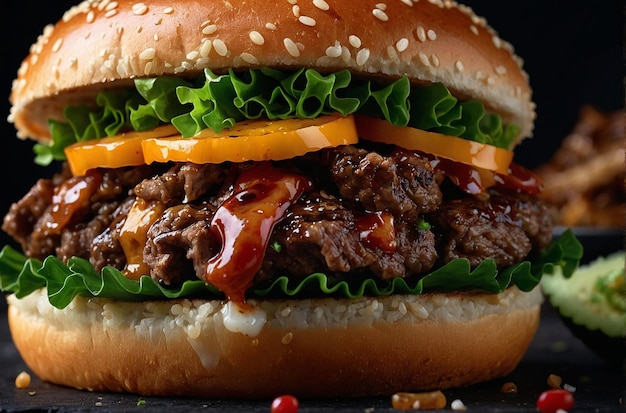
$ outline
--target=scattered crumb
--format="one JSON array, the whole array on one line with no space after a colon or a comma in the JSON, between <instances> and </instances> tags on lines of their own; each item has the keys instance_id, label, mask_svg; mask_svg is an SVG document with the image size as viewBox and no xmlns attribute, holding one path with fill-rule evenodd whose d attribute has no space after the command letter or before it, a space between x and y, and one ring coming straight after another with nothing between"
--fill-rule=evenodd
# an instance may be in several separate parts
<instances>
[{"instance_id":1,"label":"scattered crumb","mask_svg":"<svg viewBox=\"0 0 626 413\"><path fill-rule=\"evenodd\" d=\"M563 385L563 388L571 393L574 393L576 391L576 387L566 383L566 384Z\"/></svg>"},{"instance_id":2,"label":"scattered crumb","mask_svg":"<svg viewBox=\"0 0 626 413\"><path fill-rule=\"evenodd\" d=\"M547 383L549 387L555 389L559 389L561 386L562 382L562 378L559 376L554 374L550 374L547 379Z\"/></svg>"},{"instance_id":3,"label":"scattered crumb","mask_svg":"<svg viewBox=\"0 0 626 413\"><path fill-rule=\"evenodd\" d=\"M516 384L512 382L507 382L503 384L500 390L500 392L505 393L517 393L517 389L518 391Z\"/></svg>"},{"instance_id":4,"label":"scattered crumb","mask_svg":"<svg viewBox=\"0 0 626 413\"><path fill-rule=\"evenodd\" d=\"M464 411L468 409L460 399L456 399L451 402L451 406L452 410L459 411Z\"/></svg>"},{"instance_id":5,"label":"scattered crumb","mask_svg":"<svg viewBox=\"0 0 626 413\"><path fill-rule=\"evenodd\" d=\"M21 389L28 388L26 387L30 386L31 380L31 375L24 371L21 371L17 376L15 380L15 387Z\"/></svg>"}]
</instances>

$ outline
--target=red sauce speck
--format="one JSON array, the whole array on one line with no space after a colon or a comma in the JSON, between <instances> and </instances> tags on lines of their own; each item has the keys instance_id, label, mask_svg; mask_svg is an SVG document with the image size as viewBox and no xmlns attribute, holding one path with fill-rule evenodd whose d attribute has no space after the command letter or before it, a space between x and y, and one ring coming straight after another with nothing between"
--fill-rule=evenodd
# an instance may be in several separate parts
<instances>
[{"instance_id":1,"label":"red sauce speck","mask_svg":"<svg viewBox=\"0 0 626 413\"><path fill-rule=\"evenodd\" d=\"M355 223L360 235L360 239L370 248L377 248L389 253L395 252L397 245L393 223L393 216L387 212L375 212L357 218Z\"/></svg>"}]
</instances>

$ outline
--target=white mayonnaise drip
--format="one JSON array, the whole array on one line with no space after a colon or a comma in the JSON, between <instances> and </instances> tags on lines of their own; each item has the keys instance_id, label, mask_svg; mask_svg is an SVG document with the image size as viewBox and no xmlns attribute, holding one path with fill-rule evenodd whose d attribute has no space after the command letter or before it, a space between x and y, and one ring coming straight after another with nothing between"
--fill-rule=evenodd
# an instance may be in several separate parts
<instances>
[{"instance_id":1,"label":"white mayonnaise drip","mask_svg":"<svg viewBox=\"0 0 626 413\"><path fill-rule=\"evenodd\" d=\"M222 307L221 312L223 316L223 321L224 325L229 331L246 335L252 337L256 337L261 331L267 320L267 313L259 306L242 307L236 303L229 301Z\"/></svg>"}]
</instances>

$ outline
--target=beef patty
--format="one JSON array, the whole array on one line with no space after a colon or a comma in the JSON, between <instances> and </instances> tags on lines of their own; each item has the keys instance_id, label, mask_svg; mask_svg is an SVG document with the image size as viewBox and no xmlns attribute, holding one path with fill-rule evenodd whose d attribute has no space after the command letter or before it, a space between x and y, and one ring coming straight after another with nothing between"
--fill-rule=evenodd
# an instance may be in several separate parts
<instances>
[{"instance_id":1,"label":"beef patty","mask_svg":"<svg viewBox=\"0 0 626 413\"><path fill-rule=\"evenodd\" d=\"M315 272L323 272L338 278L366 276L387 279L421 275L456 258L465 257L475 266L491 257L500 268L523 260L531 251L545 248L551 240L551 224L544 203L535 196L520 192L489 191L478 197L447 188L450 183L427 157L415 152L395 149L368 150L354 146L344 146L317 152L297 158L273 163L274 168L307 177L311 186L275 221L254 282L267 281L279 275L301 278ZM95 170L82 177L73 177L65 170L52 178L39 180L23 198L12 205L1 227L20 244L27 256L41 259L53 254L64 261L73 256L87 258L98 271L109 264L130 274L146 271L163 285L176 285L188 279L204 279L207 262L223 249L223 240L211 225L215 213L236 190L235 183L243 169L252 168L254 164L197 165L188 163L170 163L115 169Z\"/></svg>"}]
</instances>

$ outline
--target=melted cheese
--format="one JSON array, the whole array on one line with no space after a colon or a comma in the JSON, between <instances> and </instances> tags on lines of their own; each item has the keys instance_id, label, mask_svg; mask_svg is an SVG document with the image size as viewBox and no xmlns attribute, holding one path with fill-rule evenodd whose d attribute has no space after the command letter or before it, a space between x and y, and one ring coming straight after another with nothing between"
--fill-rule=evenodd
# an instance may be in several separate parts
<instances>
[{"instance_id":1,"label":"melted cheese","mask_svg":"<svg viewBox=\"0 0 626 413\"><path fill-rule=\"evenodd\" d=\"M140 276L149 274L149 268L143 259L143 250L147 240L147 232L151 225L163 214L164 207L161 203L147 203L142 198L137 198L131 208L121 229L119 238L120 244L124 252L127 262L124 273L127 278L134 279L139 279Z\"/></svg>"}]
</instances>

